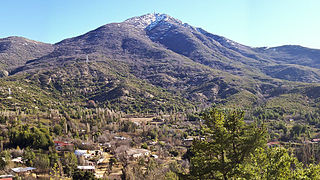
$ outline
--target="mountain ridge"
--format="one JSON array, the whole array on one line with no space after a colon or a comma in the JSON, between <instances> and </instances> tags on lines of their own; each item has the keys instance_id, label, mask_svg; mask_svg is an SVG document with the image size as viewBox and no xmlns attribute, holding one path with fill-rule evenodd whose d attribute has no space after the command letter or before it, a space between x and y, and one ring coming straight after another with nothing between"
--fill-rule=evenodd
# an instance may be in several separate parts
<instances>
[{"instance_id":1,"label":"mountain ridge","mask_svg":"<svg viewBox=\"0 0 320 180\"><path fill-rule=\"evenodd\" d=\"M111 103L119 104L124 109L135 109L139 107L159 107L169 102L174 106L173 100L177 99L177 104L182 107L184 103L192 106L200 103L205 106L215 103L228 104L228 100L235 101L241 98L249 105L244 104L247 108L255 103L263 103L274 97L291 92L301 86L309 87L315 85L306 83L320 82L320 72L317 59L320 51L296 46L284 46L269 48L253 48L189 25L164 14L148 14L142 16L134 17L119 23L106 24L82 35L66 39L49 46L53 48L39 57L28 59L25 64L10 71L10 78L26 78L42 88L55 92L66 98L71 94L82 101L93 100L101 106ZM299 56L294 49L305 52L305 56ZM170 105L170 109L174 108Z\"/></svg>"}]
</instances>

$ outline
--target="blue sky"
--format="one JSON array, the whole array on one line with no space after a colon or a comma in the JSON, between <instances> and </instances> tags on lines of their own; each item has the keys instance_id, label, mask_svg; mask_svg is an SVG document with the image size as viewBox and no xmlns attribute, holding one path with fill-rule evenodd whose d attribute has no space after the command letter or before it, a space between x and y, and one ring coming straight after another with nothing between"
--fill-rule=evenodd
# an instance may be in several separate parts
<instances>
[{"instance_id":1,"label":"blue sky","mask_svg":"<svg viewBox=\"0 0 320 180\"><path fill-rule=\"evenodd\" d=\"M212 33L224 36L240 43L256 47L263 46L277 46L287 44L298 44L303 46L316 48L320 49L320 0L201 0L197 1L193 0L163 0L159 1L149 0L39 0L2 0L0 6L0 38L11 36L20 36L39 41L51 43L56 43L63 39L80 35L96 28L102 25L114 22L121 22L128 18L154 12L165 13L182 21L194 26L203 28Z\"/></svg>"}]
</instances>

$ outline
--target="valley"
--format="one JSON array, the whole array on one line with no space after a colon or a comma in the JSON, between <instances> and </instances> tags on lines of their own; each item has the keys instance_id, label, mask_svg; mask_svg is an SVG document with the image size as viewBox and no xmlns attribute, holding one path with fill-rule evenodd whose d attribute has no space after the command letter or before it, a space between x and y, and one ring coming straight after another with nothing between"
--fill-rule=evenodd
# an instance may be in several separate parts
<instances>
[{"instance_id":1,"label":"valley","mask_svg":"<svg viewBox=\"0 0 320 180\"><path fill-rule=\"evenodd\" d=\"M302 163L301 169L287 169L305 171L314 166L318 174L320 126L320 50L293 45L274 47L250 47L208 32L201 28L194 27L168 15L154 13L131 18L119 23L106 24L82 35L66 39L54 44L43 43L20 37L11 37L0 39L0 136L1 148L0 173L24 178L89 179L99 178L106 179L210 179L213 175L200 168L208 166L201 157L210 157L206 153L212 150L214 159L207 160L214 163L223 156L215 154L214 150L224 147L223 142L238 142L237 147L249 149L241 160L230 156L230 174L218 170L214 171L217 179L240 177L239 171L248 173L240 176L258 177L249 159L257 158L262 161L263 157L256 157L259 147L262 154L270 151L268 147L279 146L285 149L270 152L295 157L292 161ZM31 167L35 169L18 172L11 169L18 167ZM213 142L221 146L205 150L207 142ZM214 139L221 135L227 139ZM262 164L269 164L267 157ZM247 148L250 139L253 145ZM229 127L237 129L238 134ZM257 137L253 141L250 137Z\"/></svg>"}]
</instances>

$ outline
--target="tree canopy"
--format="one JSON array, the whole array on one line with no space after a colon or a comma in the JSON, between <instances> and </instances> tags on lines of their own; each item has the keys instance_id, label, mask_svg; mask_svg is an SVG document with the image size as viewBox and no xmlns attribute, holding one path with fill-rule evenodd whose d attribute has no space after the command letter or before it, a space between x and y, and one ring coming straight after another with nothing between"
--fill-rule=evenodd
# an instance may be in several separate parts
<instances>
[{"instance_id":1,"label":"tree canopy","mask_svg":"<svg viewBox=\"0 0 320 180\"><path fill-rule=\"evenodd\" d=\"M53 146L53 141L48 130L45 128L41 128L33 127L31 128L27 125L23 125L15 127L14 127L10 130L9 137L11 145L16 146L18 146L22 148L29 147L34 148L47 149L51 146Z\"/></svg>"},{"instance_id":2,"label":"tree canopy","mask_svg":"<svg viewBox=\"0 0 320 180\"><path fill-rule=\"evenodd\" d=\"M191 176L203 179L228 179L239 176L242 173L239 168L241 164L245 163L256 149L266 144L266 134L263 128L255 126L255 124L246 124L244 121L244 112L239 110L231 111L223 111L213 108L204 113L202 117L204 124L201 128L204 138L195 140L191 149L194 155L191 159L191 167L190 172Z\"/></svg>"},{"instance_id":3,"label":"tree canopy","mask_svg":"<svg viewBox=\"0 0 320 180\"><path fill-rule=\"evenodd\" d=\"M190 173L186 177L189 179L320 179L320 166L312 164L304 165L291 153L283 147L266 147L266 131L263 127L259 127L253 123L245 123L243 119L244 115L243 111L238 110L228 111L223 111L213 108L202 114L202 119L204 123L201 128L202 133L202 137L194 141L191 148L190 169Z\"/></svg>"}]
</instances>

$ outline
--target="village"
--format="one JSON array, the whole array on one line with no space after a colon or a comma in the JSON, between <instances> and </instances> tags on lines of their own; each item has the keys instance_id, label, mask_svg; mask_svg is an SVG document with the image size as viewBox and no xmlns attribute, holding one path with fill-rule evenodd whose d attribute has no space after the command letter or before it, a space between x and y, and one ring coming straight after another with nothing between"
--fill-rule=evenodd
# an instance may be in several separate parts
<instances>
[{"instance_id":1,"label":"village","mask_svg":"<svg viewBox=\"0 0 320 180\"><path fill-rule=\"evenodd\" d=\"M137 118L131 116L122 118L120 122L127 124L135 128L131 129L129 126L127 130L112 131L107 130L97 138L88 139L83 141L78 140L73 140L65 136L58 137L53 141L54 145L54 149L60 158L60 162L68 154L73 153L76 158L76 166L74 170L92 173L95 178L108 179L115 179L113 180L123 179L124 176L128 176L128 172L125 172L129 167L140 166L141 173L145 174L149 169L148 165L153 163L169 168L171 162L179 162L188 168L188 162L182 158L187 152L188 147L190 147L195 136L189 136L187 132L191 123L186 124L182 121L177 121L174 126L170 120L170 116ZM53 176L68 179L63 172L63 166L57 167L57 171L50 170L50 172L41 170L36 167L26 165L27 159L21 156L10 158L11 164L10 168L5 175L1 175L0 179L12 179L15 177L28 177L45 179ZM87 130L79 130L79 133L87 134ZM167 128L169 123L172 129Z\"/></svg>"}]
</instances>

